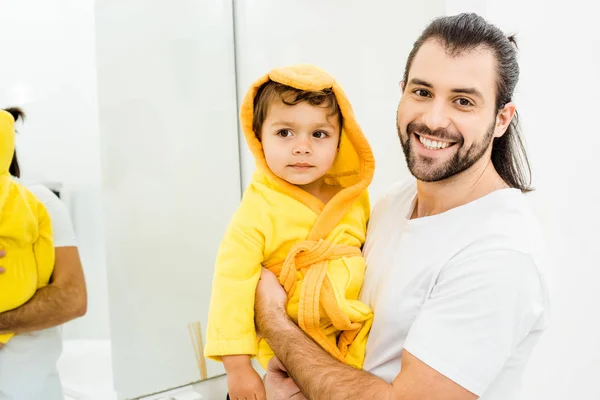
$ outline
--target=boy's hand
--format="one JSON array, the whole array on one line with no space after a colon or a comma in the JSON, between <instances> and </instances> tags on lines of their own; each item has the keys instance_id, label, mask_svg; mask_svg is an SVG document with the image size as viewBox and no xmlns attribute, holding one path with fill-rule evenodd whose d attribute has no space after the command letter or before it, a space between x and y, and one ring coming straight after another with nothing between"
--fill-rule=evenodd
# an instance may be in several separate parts
<instances>
[{"instance_id":1,"label":"boy's hand","mask_svg":"<svg viewBox=\"0 0 600 400\"><path fill-rule=\"evenodd\" d=\"M227 373L229 398L232 400L266 400L266 394L263 382L258 373L251 367L243 367Z\"/></svg>"}]
</instances>

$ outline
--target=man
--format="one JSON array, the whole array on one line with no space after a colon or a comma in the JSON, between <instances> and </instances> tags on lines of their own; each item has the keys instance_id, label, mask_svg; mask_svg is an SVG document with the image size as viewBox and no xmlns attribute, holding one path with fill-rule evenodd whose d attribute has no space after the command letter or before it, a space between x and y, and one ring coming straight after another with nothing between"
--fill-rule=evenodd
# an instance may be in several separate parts
<instances>
[{"instance_id":1,"label":"man","mask_svg":"<svg viewBox=\"0 0 600 400\"><path fill-rule=\"evenodd\" d=\"M66 207L50 190L41 185L32 185L27 188L45 205L52 222L55 251L55 266L50 284L38 290L29 302L18 308L0 314L0 334L11 332L16 334L0 351L0 400L64 400L56 365L62 350L62 342L57 326L85 314L87 307L86 284L71 222ZM9 173L19 178L20 172L15 154ZM10 265L2 265L2 258L11 250L1 250L0 255L0 276Z\"/></svg>"},{"instance_id":2,"label":"man","mask_svg":"<svg viewBox=\"0 0 600 400\"><path fill-rule=\"evenodd\" d=\"M264 270L257 292L255 323L261 335L269 342L277 357L271 361L267 382L268 398L351 399L394 399L513 400L521 397L521 378L530 353L547 325L547 294L541 270L544 266L541 236L524 194L530 190L527 158L522 145L512 97L519 73L514 40L475 14L466 14L436 19L424 31L408 57L397 116L398 134L414 181L394 186L374 207L364 251L368 267L360 298L373 308L375 317L368 343L363 372L339 363L304 335L284 313L286 297L274 275Z\"/></svg>"}]
</instances>

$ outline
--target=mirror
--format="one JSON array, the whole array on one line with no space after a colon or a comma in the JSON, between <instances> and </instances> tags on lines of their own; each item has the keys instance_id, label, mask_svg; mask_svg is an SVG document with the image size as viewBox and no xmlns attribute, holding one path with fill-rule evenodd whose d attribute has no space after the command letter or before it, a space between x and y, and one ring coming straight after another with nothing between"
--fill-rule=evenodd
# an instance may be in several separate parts
<instances>
[{"instance_id":1,"label":"mirror","mask_svg":"<svg viewBox=\"0 0 600 400\"><path fill-rule=\"evenodd\" d=\"M96 6L96 29L99 120L101 132L102 175L112 350L116 391L125 398L153 393L223 374L222 364L205 360L202 352L216 251L229 220L241 197L239 165L232 10L230 1L188 3L175 13L171 3L149 5L142 1L127 2L103 1Z\"/></svg>"}]
</instances>

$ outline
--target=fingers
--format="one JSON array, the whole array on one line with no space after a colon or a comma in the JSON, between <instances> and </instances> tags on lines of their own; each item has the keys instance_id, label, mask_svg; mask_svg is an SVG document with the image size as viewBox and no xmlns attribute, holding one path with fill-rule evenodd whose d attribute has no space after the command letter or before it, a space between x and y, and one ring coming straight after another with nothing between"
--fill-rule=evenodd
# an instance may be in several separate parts
<instances>
[{"instance_id":1,"label":"fingers","mask_svg":"<svg viewBox=\"0 0 600 400\"><path fill-rule=\"evenodd\" d=\"M272 357L269 361L267 371L268 369L268 373L271 373L285 377L288 377L287 371L285 367L280 361L277 357Z\"/></svg>"},{"instance_id":2,"label":"fingers","mask_svg":"<svg viewBox=\"0 0 600 400\"><path fill-rule=\"evenodd\" d=\"M273 280L278 282L277 278L274 273L266 268L263 267L261 271L261 274L260 279Z\"/></svg>"},{"instance_id":3,"label":"fingers","mask_svg":"<svg viewBox=\"0 0 600 400\"><path fill-rule=\"evenodd\" d=\"M263 390L261 391L253 394L252 397L242 396L243 397L229 395L231 400L267 400L266 393L263 388Z\"/></svg>"},{"instance_id":4,"label":"fingers","mask_svg":"<svg viewBox=\"0 0 600 400\"><path fill-rule=\"evenodd\" d=\"M267 400L266 393L264 389L262 391L254 395L254 400Z\"/></svg>"},{"instance_id":5,"label":"fingers","mask_svg":"<svg viewBox=\"0 0 600 400\"><path fill-rule=\"evenodd\" d=\"M306 399L298 387L288 374L286 369L279 359L273 357L269 362L268 367L267 380L266 385L267 399L272 400L286 400L290 399L299 400Z\"/></svg>"}]
</instances>

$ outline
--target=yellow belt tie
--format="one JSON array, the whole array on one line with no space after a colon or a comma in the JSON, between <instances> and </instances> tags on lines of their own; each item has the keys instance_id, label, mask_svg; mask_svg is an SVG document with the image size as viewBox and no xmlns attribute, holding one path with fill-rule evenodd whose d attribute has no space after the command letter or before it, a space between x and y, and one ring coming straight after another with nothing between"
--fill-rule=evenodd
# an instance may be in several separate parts
<instances>
[{"instance_id":1,"label":"yellow belt tie","mask_svg":"<svg viewBox=\"0 0 600 400\"><path fill-rule=\"evenodd\" d=\"M299 271L303 274L304 278L300 293L298 313L298 321L300 328L304 331L329 353L336 358L343 362L349 345L358 333L363 323L353 322L341 308L337 300L334 288L327 275L328 261L343 257L362 256L360 249L354 246L338 245L321 239L317 241L305 241L299 242L293 246L283 263L267 266L268 269L278 276L279 281L290 298L294 294L297 282L297 272ZM322 305L333 326L342 333L338 339L338 346L333 346L320 326L320 305Z\"/></svg>"}]
</instances>

